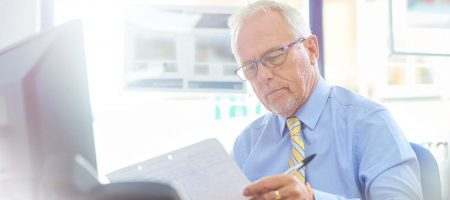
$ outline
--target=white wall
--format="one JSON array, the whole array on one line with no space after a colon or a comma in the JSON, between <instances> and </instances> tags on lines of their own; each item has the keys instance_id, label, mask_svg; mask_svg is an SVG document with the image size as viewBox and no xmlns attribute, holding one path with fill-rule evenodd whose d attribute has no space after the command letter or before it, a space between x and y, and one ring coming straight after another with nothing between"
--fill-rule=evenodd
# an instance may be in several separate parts
<instances>
[{"instance_id":1,"label":"white wall","mask_svg":"<svg viewBox=\"0 0 450 200\"><path fill-rule=\"evenodd\" d=\"M39 27L38 20L39 13L37 8L40 3L40 0L0 0L0 50L8 46L15 42L20 40L36 32L38 27Z\"/></svg>"}]
</instances>

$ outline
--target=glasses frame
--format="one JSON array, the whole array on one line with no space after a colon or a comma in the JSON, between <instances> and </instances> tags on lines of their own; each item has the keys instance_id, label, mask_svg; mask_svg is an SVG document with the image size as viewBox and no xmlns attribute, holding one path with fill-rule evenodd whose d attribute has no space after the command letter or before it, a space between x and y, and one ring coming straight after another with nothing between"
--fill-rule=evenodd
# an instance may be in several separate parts
<instances>
[{"instance_id":1,"label":"glasses frame","mask_svg":"<svg viewBox=\"0 0 450 200\"><path fill-rule=\"evenodd\" d=\"M280 66L286 61L287 57L287 50L291 47L298 43L303 42L307 39L305 38L299 38L279 48L271 50L266 52L258 59L253 60L249 63L245 64L238 68L234 71L238 76L238 77L244 81L252 79L257 76L258 72L258 64L260 63L265 67L269 69L274 68L276 68ZM269 62L270 63L268 63L264 61L267 57L268 55L272 53L281 50L284 55L284 60L279 64L275 65ZM245 67L251 66L252 64L256 69L256 74L251 77L246 77L244 70Z\"/></svg>"}]
</instances>

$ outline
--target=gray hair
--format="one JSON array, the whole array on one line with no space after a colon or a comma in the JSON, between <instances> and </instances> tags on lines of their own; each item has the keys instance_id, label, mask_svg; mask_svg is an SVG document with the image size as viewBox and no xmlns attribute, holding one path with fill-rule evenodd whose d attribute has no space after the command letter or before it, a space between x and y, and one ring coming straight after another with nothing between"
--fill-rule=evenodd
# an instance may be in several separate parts
<instances>
[{"instance_id":1,"label":"gray hair","mask_svg":"<svg viewBox=\"0 0 450 200\"><path fill-rule=\"evenodd\" d=\"M311 36L311 31L309 25L305 21L300 12L294 8L288 5L271 0L260 0L247 5L239 10L229 17L228 22L228 26L231 32L231 42L232 52L235 53L235 45L236 35L242 24L245 20L255 15L268 12L269 11L276 11L281 14L281 15L289 25L291 27L293 35L297 38L298 37L303 37L305 38Z\"/></svg>"}]
</instances>

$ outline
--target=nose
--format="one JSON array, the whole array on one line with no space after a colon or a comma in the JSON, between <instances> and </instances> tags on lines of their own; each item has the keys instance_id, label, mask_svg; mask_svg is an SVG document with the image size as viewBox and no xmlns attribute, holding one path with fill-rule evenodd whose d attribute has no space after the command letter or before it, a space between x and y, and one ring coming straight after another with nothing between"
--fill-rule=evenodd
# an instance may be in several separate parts
<instances>
[{"instance_id":1,"label":"nose","mask_svg":"<svg viewBox=\"0 0 450 200\"><path fill-rule=\"evenodd\" d=\"M260 60L258 63L257 61L257 70L258 68L257 77L260 82L262 82L267 81L272 79L273 78L273 74L271 70L265 66L264 65Z\"/></svg>"}]
</instances>

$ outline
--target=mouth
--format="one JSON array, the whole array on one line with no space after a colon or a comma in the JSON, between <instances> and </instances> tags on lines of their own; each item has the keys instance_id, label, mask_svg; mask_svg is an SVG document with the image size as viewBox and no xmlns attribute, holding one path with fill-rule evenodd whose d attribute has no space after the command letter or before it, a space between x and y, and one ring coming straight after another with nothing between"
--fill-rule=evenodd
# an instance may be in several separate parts
<instances>
[{"instance_id":1,"label":"mouth","mask_svg":"<svg viewBox=\"0 0 450 200\"><path fill-rule=\"evenodd\" d=\"M277 93L278 92L284 89L285 88L279 88L274 90L273 90L267 93L266 96L270 96Z\"/></svg>"}]
</instances>

